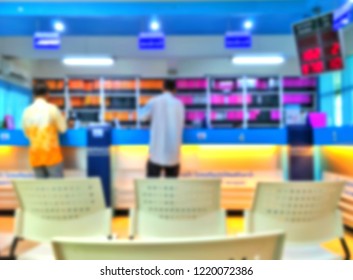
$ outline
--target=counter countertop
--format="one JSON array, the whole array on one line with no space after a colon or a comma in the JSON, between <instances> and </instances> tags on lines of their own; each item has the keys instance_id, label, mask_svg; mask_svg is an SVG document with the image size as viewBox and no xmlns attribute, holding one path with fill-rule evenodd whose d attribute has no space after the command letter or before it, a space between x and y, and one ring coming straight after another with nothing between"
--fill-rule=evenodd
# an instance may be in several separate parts
<instances>
[{"instance_id":1,"label":"counter countertop","mask_svg":"<svg viewBox=\"0 0 353 280\"><path fill-rule=\"evenodd\" d=\"M287 145L287 129L186 129L184 132L184 144L190 144L194 145L199 144L239 145L243 144L256 145ZM149 129L144 129L124 130L114 129L112 132L112 145L147 145L149 141ZM87 146L87 129L78 129L76 130L68 130L65 134L60 137L63 146L78 147L83 147ZM21 130L0 130L0 145L7 146L28 146L28 141Z\"/></svg>"},{"instance_id":2,"label":"counter countertop","mask_svg":"<svg viewBox=\"0 0 353 280\"><path fill-rule=\"evenodd\" d=\"M197 145L251 145L288 145L288 136L287 129L282 129L186 129L184 132L184 144ZM353 145L353 126L346 126L342 127L332 127L313 129L313 139L314 145ZM127 130L114 129L112 132L112 145L147 145L149 141L149 129L125 129ZM87 129L68 130L60 139L63 146L74 147L86 147L88 143L87 138ZM28 141L21 130L0 130L0 146L28 146Z\"/></svg>"}]
</instances>

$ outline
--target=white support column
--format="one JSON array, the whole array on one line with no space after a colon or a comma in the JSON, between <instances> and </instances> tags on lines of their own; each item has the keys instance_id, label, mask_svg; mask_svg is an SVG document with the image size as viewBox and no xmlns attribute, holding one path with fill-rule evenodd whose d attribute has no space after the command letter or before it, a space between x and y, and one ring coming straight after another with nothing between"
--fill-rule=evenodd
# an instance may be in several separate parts
<instances>
[{"instance_id":1,"label":"white support column","mask_svg":"<svg viewBox=\"0 0 353 280\"><path fill-rule=\"evenodd\" d=\"M137 77L135 79L135 89L136 105L136 128L138 129L142 128L141 127L139 119L140 103L140 79L141 78Z\"/></svg>"},{"instance_id":2,"label":"white support column","mask_svg":"<svg viewBox=\"0 0 353 280\"><path fill-rule=\"evenodd\" d=\"M242 79L242 92L243 112L243 117L244 115L243 122L243 128L248 128L248 113L247 96L248 92L247 87L247 76L243 76Z\"/></svg>"}]
</instances>

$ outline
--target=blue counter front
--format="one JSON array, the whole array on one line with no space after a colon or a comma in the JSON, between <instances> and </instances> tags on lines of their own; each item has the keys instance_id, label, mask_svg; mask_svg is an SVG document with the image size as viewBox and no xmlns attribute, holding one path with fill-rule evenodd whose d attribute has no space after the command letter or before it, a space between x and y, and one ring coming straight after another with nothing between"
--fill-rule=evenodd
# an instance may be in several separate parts
<instances>
[{"instance_id":1,"label":"blue counter front","mask_svg":"<svg viewBox=\"0 0 353 280\"><path fill-rule=\"evenodd\" d=\"M207 130L190 129L184 131L183 141L184 145L268 145L287 145L287 129L231 129L225 130L221 129ZM149 130L144 129L136 130L119 130L117 129L112 131L112 145L144 145L148 144L149 138ZM61 144L66 147L87 147L87 129L79 129L77 130L68 130L65 134L60 137ZM0 130L0 146L20 146L24 147L28 146L28 141L21 130Z\"/></svg>"},{"instance_id":2,"label":"blue counter front","mask_svg":"<svg viewBox=\"0 0 353 280\"><path fill-rule=\"evenodd\" d=\"M8 146L27 147L29 143L22 130L0 130L0 146ZM76 130L68 130L65 134L61 135L60 140L62 145L66 147L87 147L87 129L78 129Z\"/></svg>"},{"instance_id":3,"label":"blue counter front","mask_svg":"<svg viewBox=\"0 0 353 280\"><path fill-rule=\"evenodd\" d=\"M244 145L287 145L287 131L284 129L230 129L226 130L220 129L208 130L194 129L184 130L183 141L184 145L208 145L212 144L217 145L235 145L239 144ZM112 145L144 145L148 144L149 138L149 130L143 129L139 130L114 130L112 136Z\"/></svg>"},{"instance_id":4,"label":"blue counter front","mask_svg":"<svg viewBox=\"0 0 353 280\"><path fill-rule=\"evenodd\" d=\"M203 144L228 145L288 145L288 136L287 129L233 129L225 130L221 129L207 130L196 130L185 130L183 140L184 144L189 145ZM318 146L333 145L353 145L353 127L336 127L332 128L323 128L313 130L314 144ZM149 136L149 131L144 129L138 130L116 130L112 131L112 145L144 145L148 144ZM0 130L0 146L15 146L24 147L28 146L28 141L21 130ZM87 147L87 129L78 129L76 130L68 130L65 134L60 137L63 146L72 147Z\"/></svg>"},{"instance_id":5,"label":"blue counter front","mask_svg":"<svg viewBox=\"0 0 353 280\"><path fill-rule=\"evenodd\" d=\"M353 145L353 127L347 126L345 127L332 127L316 129L314 131L314 141L315 145L320 146L344 145Z\"/></svg>"}]
</instances>

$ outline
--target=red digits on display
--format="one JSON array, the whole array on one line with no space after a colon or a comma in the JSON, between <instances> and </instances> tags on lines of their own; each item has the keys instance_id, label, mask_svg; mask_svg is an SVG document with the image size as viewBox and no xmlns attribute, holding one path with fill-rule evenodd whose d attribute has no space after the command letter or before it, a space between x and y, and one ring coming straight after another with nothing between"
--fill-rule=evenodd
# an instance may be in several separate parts
<instances>
[{"instance_id":1,"label":"red digits on display","mask_svg":"<svg viewBox=\"0 0 353 280\"><path fill-rule=\"evenodd\" d=\"M308 61L319 60L321 57L321 49L319 48L312 48L314 49L309 49L304 52L303 55L303 59L304 61Z\"/></svg>"},{"instance_id":2,"label":"red digits on display","mask_svg":"<svg viewBox=\"0 0 353 280\"><path fill-rule=\"evenodd\" d=\"M308 64L304 64L302 67L302 72L305 76L306 75L310 74L310 65Z\"/></svg>"},{"instance_id":3,"label":"red digits on display","mask_svg":"<svg viewBox=\"0 0 353 280\"><path fill-rule=\"evenodd\" d=\"M317 61L319 62L316 62L312 64L313 72L318 73L320 73L324 71L324 65L322 61Z\"/></svg>"},{"instance_id":4,"label":"red digits on display","mask_svg":"<svg viewBox=\"0 0 353 280\"><path fill-rule=\"evenodd\" d=\"M330 53L332 56L336 56L340 54L340 44L338 42L334 42L336 43L333 43L330 49Z\"/></svg>"},{"instance_id":5,"label":"red digits on display","mask_svg":"<svg viewBox=\"0 0 353 280\"><path fill-rule=\"evenodd\" d=\"M329 61L329 68L332 70L336 70L341 69L343 68L343 64L342 59L341 57L337 57L332 59Z\"/></svg>"}]
</instances>

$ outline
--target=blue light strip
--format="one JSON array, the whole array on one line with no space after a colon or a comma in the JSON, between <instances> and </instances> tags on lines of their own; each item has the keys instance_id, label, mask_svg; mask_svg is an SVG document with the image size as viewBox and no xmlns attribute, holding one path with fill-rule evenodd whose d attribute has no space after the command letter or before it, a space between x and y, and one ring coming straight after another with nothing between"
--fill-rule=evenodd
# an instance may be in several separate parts
<instances>
[{"instance_id":1,"label":"blue light strip","mask_svg":"<svg viewBox=\"0 0 353 280\"><path fill-rule=\"evenodd\" d=\"M184 131L183 142L188 145L279 145L284 146L288 145L287 133L287 129L212 129L208 130L194 129L188 129ZM314 129L314 146L327 146L334 145L349 146L353 145L353 127L329 128ZM145 129L123 130L114 129L112 135L112 145L147 145L149 142L149 130ZM87 147L87 130L83 128L75 130L68 130L60 139L63 146L76 147ZM0 146L28 146L28 141L21 130L4 130L0 129ZM284 159L286 156L286 151L283 151Z\"/></svg>"},{"instance_id":2,"label":"blue light strip","mask_svg":"<svg viewBox=\"0 0 353 280\"><path fill-rule=\"evenodd\" d=\"M29 145L29 141L25 136L22 130L4 130L0 129L0 146L20 146L25 147ZM65 134L60 137L61 145L68 147L87 147L87 129L79 129L77 130L68 130Z\"/></svg>"},{"instance_id":3,"label":"blue light strip","mask_svg":"<svg viewBox=\"0 0 353 280\"><path fill-rule=\"evenodd\" d=\"M184 131L183 143L189 145L204 145L202 144L211 145L209 144L218 145L287 145L287 133L286 129L220 129L208 130L188 129ZM141 130L114 130L112 137L112 145L147 145L149 142L149 130L139 129Z\"/></svg>"},{"instance_id":4,"label":"blue light strip","mask_svg":"<svg viewBox=\"0 0 353 280\"><path fill-rule=\"evenodd\" d=\"M306 4L306 0L299 0L297 1L290 1L281 3L279 9L278 2L274 1L258 2L259 1L236 2L142 2L132 2L128 3L118 2L68 2L62 3L56 2L52 3L38 2L34 2L30 3L26 2L4 3L0 4L0 15L21 16L90 16L139 15L148 15L155 14L157 10L159 15L189 15L196 14L219 15L229 14L232 10L238 13L265 14L263 13L278 14L282 14L287 11L293 13L302 13L303 8Z\"/></svg>"}]
</instances>

